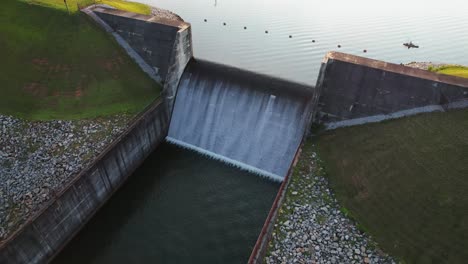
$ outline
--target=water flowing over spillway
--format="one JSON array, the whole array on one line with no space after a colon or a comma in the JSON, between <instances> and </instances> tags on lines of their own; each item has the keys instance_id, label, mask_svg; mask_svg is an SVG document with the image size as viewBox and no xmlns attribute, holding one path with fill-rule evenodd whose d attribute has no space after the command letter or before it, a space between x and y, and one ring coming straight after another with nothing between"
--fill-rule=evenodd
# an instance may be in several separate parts
<instances>
[{"instance_id":1,"label":"water flowing over spillway","mask_svg":"<svg viewBox=\"0 0 468 264\"><path fill-rule=\"evenodd\" d=\"M287 173L304 134L310 115L310 101L312 88L208 62L196 60L190 63L180 81L167 140L172 143L191 149L228 163L275 180L282 181Z\"/></svg>"}]
</instances>

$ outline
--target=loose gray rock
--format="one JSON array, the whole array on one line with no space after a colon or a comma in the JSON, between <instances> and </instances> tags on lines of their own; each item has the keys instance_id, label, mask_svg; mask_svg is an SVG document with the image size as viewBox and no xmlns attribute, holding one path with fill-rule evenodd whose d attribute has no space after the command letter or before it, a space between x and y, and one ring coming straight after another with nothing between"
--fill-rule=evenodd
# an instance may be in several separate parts
<instances>
[{"instance_id":1,"label":"loose gray rock","mask_svg":"<svg viewBox=\"0 0 468 264\"><path fill-rule=\"evenodd\" d=\"M120 134L124 131L131 116L121 115L91 120L61 121L62 120L40 122L36 121L28 121L7 116L0 115L0 242L7 237L17 228L41 209L41 206L54 197L75 175L88 166L99 153Z\"/></svg>"},{"instance_id":2,"label":"loose gray rock","mask_svg":"<svg viewBox=\"0 0 468 264\"><path fill-rule=\"evenodd\" d=\"M282 204L281 208L288 209L280 213L279 219L283 224L275 224L265 261L267 263L389 263L396 263L394 259L381 251L371 237L359 230L354 222L343 214L338 203L329 187L328 180L315 173L324 169L314 167L319 164L318 156L314 153L303 153L301 159L305 158L310 166L307 170L301 170L290 183L288 187L291 191Z\"/></svg>"}]
</instances>

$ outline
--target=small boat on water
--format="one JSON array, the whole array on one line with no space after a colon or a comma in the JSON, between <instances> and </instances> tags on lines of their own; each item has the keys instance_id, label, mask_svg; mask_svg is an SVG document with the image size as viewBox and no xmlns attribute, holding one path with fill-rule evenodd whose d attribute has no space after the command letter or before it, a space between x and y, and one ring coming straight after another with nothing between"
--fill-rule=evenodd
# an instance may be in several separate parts
<instances>
[{"instance_id":1,"label":"small boat on water","mask_svg":"<svg viewBox=\"0 0 468 264\"><path fill-rule=\"evenodd\" d=\"M403 46L407 47L408 49L413 48L419 48L419 45L416 45L410 41L409 43L403 43Z\"/></svg>"}]
</instances>

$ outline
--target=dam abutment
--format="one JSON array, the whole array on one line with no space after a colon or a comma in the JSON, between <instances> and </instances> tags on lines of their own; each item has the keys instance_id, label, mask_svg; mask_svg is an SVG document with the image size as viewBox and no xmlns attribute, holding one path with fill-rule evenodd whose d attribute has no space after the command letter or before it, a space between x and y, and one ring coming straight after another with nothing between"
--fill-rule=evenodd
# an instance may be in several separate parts
<instances>
[{"instance_id":1,"label":"dam abutment","mask_svg":"<svg viewBox=\"0 0 468 264\"><path fill-rule=\"evenodd\" d=\"M63 189L59 192L30 219L0 245L0 263L43 263L52 259L94 215L153 151L165 140L168 132L175 95L180 78L188 62L192 56L192 48L190 24L180 21L173 21L156 17L139 15L101 6L92 6L82 10L87 14L104 30L113 36L119 44L140 67L148 75L164 87L160 96L130 122L126 130L117 138L85 169L64 185ZM140 26L144 31L140 32Z\"/></svg>"},{"instance_id":2,"label":"dam abutment","mask_svg":"<svg viewBox=\"0 0 468 264\"><path fill-rule=\"evenodd\" d=\"M344 126L356 125L396 118L427 112L440 111L457 108L463 108L468 106L468 79L460 77L445 75L410 67L337 52L330 52L325 56L316 85L318 99L314 106L314 122L325 124L327 128L331 129Z\"/></svg>"},{"instance_id":3,"label":"dam abutment","mask_svg":"<svg viewBox=\"0 0 468 264\"><path fill-rule=\"evenodd\" d=\"M107 31L115 36L117 41L147 74L163 86L163 96L166 98L168 111L172 112L175 96L179 81L189 61L193 56L191 28L190 24L180 20L173 20L154 16L137 14L97 5L86 8L84 12L88 14Z\"/></svg>"}]
</instances>

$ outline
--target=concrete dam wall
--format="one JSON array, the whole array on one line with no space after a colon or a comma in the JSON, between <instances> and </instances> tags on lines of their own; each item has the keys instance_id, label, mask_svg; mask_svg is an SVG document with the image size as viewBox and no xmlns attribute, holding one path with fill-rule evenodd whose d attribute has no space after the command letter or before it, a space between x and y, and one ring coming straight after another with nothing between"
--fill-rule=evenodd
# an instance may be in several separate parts
<instances>
[{"instance_id":1,"label":"concrete dam wall","mask_svg":"<svg viewBox=\"0 0 468 264\"><path fill-rule=\"evenodd\" d=\"M468 106L468 79L434 73L427 71L337 52L329 52L323 62L317 84L317 92L314 97L315 122L327 123L330 128L376 121L424 112L437 111L453 108Z\"/></svg>"},{"instance_id":2,"label":"concrete dam wall","mask_svg":"<svg viewBox=\"0 0 468 264\"><path fill-rule=\"evenodd\" d=\"M123 11L99 5L95 5L82 10L86 13L107 31L115 37L117 41L148 75L163 85L163 95L166 99L168 111L172 111L175 96L179 80L188 62L193 56L191 29L190 24L180 20L171 20L154 16L137 14Z\"/></svg>"},{"instance_id":3,"label":"concrete dam wall","mask_svg":"<svg viewBox=\"0 0 468 264\"><path fill-rule=\"evenodd\" d=\"M158 100L149 107L145 112L135 119L131 127L112 144L99 156L94 160L93 164L78 175L59 193L57 198L53 200L34 218L9 238L0 250L0 263L41 263L46 262L54 256L112 195L125 181L128 177L143 161L165 138L169 124L169 115L162 100Z\"/></svg>"},{"instance_id":4,"label":"concrete dam wall","mask_svg":"<svg viewBox=\"0 0 468 264\"><path fill-rule=\"evenodd\" d=\"M293 158L306 131L310 120L312 88L288 82L221 65L199 60L193 60L189 64L180 82L169 130L168 141L189 148L239 167L268 177L278 181L282 181L291 165Z\"/></svg>"},{"instance_id":5,"label":"concrete dam wall","mask_svg":"<svg viewBox=\"0 0 468 264\"><path fill-rule=\"evenodd\" d=\"M193 59L190 24L180 21L176 21L124 12L115 9L98 6L87 9L87 13L108 32L114 36L119 43L152 78L163 84L163 95L135 119L126 131L95 160L92 165L78 175L45 208L0 246L0 263L40 263L48 261L66 244L125 181L128 177L164 139L170 142L277 181L283 181L290 170L295 156L312 120L326 124L330 128L381 120L413 113L468 106L468 80L434 73L340 53L329 53L323 62L316 88L306 86L210 62ZM264 236L256 252L264 252L268 239L266 227ZM282 200L278 199L265 226L271 228L270 222ZM287 180L281 190L282 195L287 187Z\"/></svg>"},{"instance_id":6,"label":"concrete dam wall","mask_svg":"<svg viewBox=\"0 0 468 264\"><path fill-rule=\"evenodd\" d=\"M161 82L164 82L168 70L171 53L166 51L171 50L176 40L176 34L179 29L187 25L187 23L160 18L152 16L137 14L123 11L111 8L99 7L92 8L92 11L127 42L153 69L155 73L160 79Z\"/></svg>"}]
</instances>

